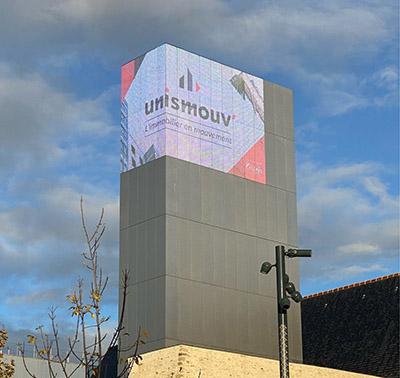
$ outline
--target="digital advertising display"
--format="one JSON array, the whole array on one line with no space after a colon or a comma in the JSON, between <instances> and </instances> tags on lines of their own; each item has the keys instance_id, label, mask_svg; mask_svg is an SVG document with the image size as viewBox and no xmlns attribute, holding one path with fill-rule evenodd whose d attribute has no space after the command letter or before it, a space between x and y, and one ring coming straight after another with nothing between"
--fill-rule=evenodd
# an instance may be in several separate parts
<instances>
[{"instance_id":1,"label":"digital advertising display","mask_svg":"<svg viewBox=\"0 0 400 378\"><path fill-rule=\"evenodd\" d=\"M266 180L263 83L262 79L170 45L163 45L123 65L121 75L121 172L132 169L163 156L173 157L265 184Z\"/></svg>"}]
</instances>

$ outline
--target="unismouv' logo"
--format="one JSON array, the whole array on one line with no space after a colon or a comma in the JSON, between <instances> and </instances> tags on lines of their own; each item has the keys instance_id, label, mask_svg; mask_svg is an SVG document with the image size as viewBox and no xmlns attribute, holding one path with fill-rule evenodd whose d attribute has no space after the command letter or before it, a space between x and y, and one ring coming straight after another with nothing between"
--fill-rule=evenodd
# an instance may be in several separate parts
<instances>
[{"instance_id":1,"label":"unismouv' logo","mask_svg":"<svg viewBox=\"0 0 400 378\"><path fill-rule=\"evenodd\" d=\"M186 82L186 89L189 91L193 91L193 76L190 70L188 68L187 70L186 81L185 79L185 75L182 75L179 79L179 86L181 89L185 89L185 80ZM195 86L195 90L196 92L200 91L200 86L196 81Z\"/></svg>"},{"instance_id":2,"label":"unismouv' logo","mask_svg":"<svg viewBox=\"0 0 400 378\"><path fill-rule=\"evenodd\" d=\"M166 89L164 94L158 97L145 102L144 107L144 111L146 116L150 115L155 112L170 108L172 110L179 111L195 118L197 117L214 124L221 125L228 127L235 118L235 116L213 108L204 105L200 103L193 102L180 97L180 94L176 93L176 96L172 95L169 89ZM184 89L190 92L199 92L201 88L199 82L194 82L192 72L187 68L186 75L182 75L178 80L179 88ZM184 94L183 97L187 97Z\"/></svg>"}]
</instances>

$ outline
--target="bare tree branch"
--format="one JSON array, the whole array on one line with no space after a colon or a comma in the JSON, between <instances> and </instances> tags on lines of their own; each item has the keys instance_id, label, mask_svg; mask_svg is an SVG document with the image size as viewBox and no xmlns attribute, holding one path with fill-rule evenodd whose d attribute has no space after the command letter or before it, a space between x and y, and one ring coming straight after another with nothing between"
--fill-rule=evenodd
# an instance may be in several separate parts
<instances>
[{"instance_id":1,"label":"bare tree branch","mask_svg":"<svg viewBox=\"0 0 400 378\"><path fill-rule=\"evenodd\" d=\"M58 332L58 328L55 322L56 317L55 313L56 309L53 307L51 307L49 314L48 314L51 320L51 325L56 347L56 356L63 372L66 378L70 378L67 372L66 367L64 363L65 361L61 356L60 352L59 339Z\"/></svg>"},{"instance_id":2,"label":"bare tree branch","mask_svg":"<svg viewBox=\"0 0 400 378\"><path fill-rule=\"evenodd\" d=\"M57 375L53 368L53 364L61 365L62 372L66 378L72 377L77 370L83 367L86 377L90 371L95 377L100 378L106 354L116 347L117 361L121 360L121 352L129 356L123 360L123 366L118 377L126 377L135 363L138 364L142 358L138 353L140 345L145 343L142 338L143 337L140 327L137 337L133 343L124 348L118 345L124 328L124 319L128 292L129 274L128 270L123 270L120 286L121 308L117 325L107 349L103 348L107 335L102 327L111 317L102 315L102 305L103 297L109 281L108 277L103 274L103 270L99 263L99 251L106 228L104 221L104 208L102 208L98 219L93 231L89 230L85 215L83 197L80 201L80 215L86 248L81 254L84 267L91 272L90 283L86 286L88 293L84 296L84 284L82 279L78 279L77 287L67 298L71 305L70 309L72 316L76 316L76 323L74 335L67 338L69 348L64 355L61 351L59 330L56 321L56 308L50 308L49 315L51 332L53 340L44 331L43 325L36 328L39 334L38 338L32 336L33 347L39 357L47 362L50 377L53 378ZM67 364L72 355L78 362L74 369L68 373ZM82 355L75 350L78 344L82 347ZM24 361L25 369L32 378L36 378L28 369ZM94 336L91 335L90 329L94 329ZM53 357L53 347L55 352Z\"/></svg>"},{"instance_id":3,"label":"bare tree branch","mask_svg":"<svg viewBox=\"0 0 400 378\"><path fill-rule=\"evenodd\" d=\"M23 364L25 369L29 376L33 378L37 378L28 368L27 363L26 365L25 354L25 347L24 343L23 343L21 348L19 349L21 353Z\"/></svg>"}]
</instances>

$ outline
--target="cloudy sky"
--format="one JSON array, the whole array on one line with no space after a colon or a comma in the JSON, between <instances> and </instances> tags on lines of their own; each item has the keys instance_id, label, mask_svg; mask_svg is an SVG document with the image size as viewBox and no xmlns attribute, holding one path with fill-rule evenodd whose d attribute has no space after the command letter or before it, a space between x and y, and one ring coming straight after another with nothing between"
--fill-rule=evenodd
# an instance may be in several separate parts
<instances>
[{"instance_id":1,"label":"cloudy sky","mask_svg":"<svg viewBox=\"0 0 400 378\"><path fill-rule=\"evenodd\" d=\"M84 195L89 220L94 220L101 207L105 207L107 231L102 250L104 263L111 278L107 310L115 316L117 275L119 196L119 92L120 64L164 42L169 42L294 89L297 154L297 175L300 245L314 249L314 257L302 263L302 292L307 294L398 271L399 158L398 103L398 1L373 0L355 1L272 1L208 0L198 1L176 0L1 0L0 11L0 277L2 292L0 299L0 323L9 326L14 340L42 322L50 304L60 305L60 322L65 314L65 295L83 270L79 261L83 243L79 220L79 197Z\"/></svg>"}]
</instances>

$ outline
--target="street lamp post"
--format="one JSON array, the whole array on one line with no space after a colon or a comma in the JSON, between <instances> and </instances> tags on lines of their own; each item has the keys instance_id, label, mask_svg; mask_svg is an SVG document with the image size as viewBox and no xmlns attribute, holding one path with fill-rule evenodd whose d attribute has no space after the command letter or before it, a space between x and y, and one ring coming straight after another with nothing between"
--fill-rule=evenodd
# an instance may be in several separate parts
<instances>
[{"instance_id":1,"label":"street lamp post","mask_svg":"<svg viewBox=\"0 0 400 378\"><path fill-rule=\"evenodd\" d=\"M290 307L290 301L287 295L288 293L291 299L298 303L303 299L299 291L296 290L295 285L291 282L289 277L286 273L285 262L285 257L293 258L294 257L311 257L312 251L303 249L289 249L286 251L284 246L280 245L275 247L275 252L276 256L275 265L265 261L262 265L260 272L267 275L274 266L276 269L277 296L278 324L279 347L280 377L283 378L289 378L289 359L288 336L287 311Z\"/></svg>"},{"instance_id":2,"label":"street lamp post","mask_svg":"<svg viewBox=\"0 0 400 378\"><path fill-rule=\"evenodd\" d=\"M290 302L286 295L283 279L286 273L285 265L284 248L283 246L276 246L275 250L276 254L276 274L277 294L278 322L279 351L280 369L280 377L289 378L289 361L288 338L287 310L290 306Z\"/></svg>"}]
</instances>

